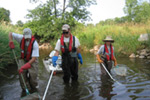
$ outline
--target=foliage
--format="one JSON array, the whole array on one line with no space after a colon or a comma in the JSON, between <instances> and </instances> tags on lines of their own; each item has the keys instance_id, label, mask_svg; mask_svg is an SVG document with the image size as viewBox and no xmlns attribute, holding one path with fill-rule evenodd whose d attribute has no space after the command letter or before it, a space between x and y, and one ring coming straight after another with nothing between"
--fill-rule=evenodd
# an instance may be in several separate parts
<instances>
[{"instance_id":1,"label":"foliage","mask_svg":"<svg viewBox=\"0 0 150 100\"><path fill-rule=\"evenodd\" d=\"M80 21L89 20L90 16L89 18L90 13L87 11L86 7L88 7L93 4L96 4L96 1L94 0L67 0L69 1L63 0L62 6L59 0L49 0L46 4L40 5L33 10L30 10L28 16L27 14L27 18L29 18L32 20L30 21L23 26L26 27L30 27L35 35L35 32L40 38L41 39L40 42L49 42L51 39L51 41L56 40L59 38L60 38L61 30L62 25L65 23L69 24L71 27L72 28Z\"/></svg>"},{"instance_id":2,"label":"foliage","mask_svg":"<svg viewBox=\"0 0 150 100\"><path fill-rule=\"evenodd\" d=\"M131 22L135 15L135 11L134 10L136 7L138 3L138 0L126 0L125 4L126 4L125 8L124 9L125 14L126 13L128 17L128 21Z\"/></svg>"},{"instance_id":3,"label":"foliage","mask_svg":"<svg viewBox=\"0 0 150 100\"><path fill-rule=\"evenodd\" d=\"M126 6L124 7L124 11L127 15L126 18L127 16L127 21L132 22L130 21L139 22L146 22L149 18L150 20L150 3L149 5L148 1L142 0L126 0Z\"/></svg>"},{"instance_id":4,"label":"foliage","mask_svg":"<svg viewBox=\"0 0 150 100\"><path fill-rule=\"evenodd\" d=\"M142 4L137 6L135 10L136 15L134 17L134 21L137 22L146 22L149 18L150 20L150 4L147 2L143 2Z\"/></svg>"},{"instance_id":5,"label":"foliage","mask_svg":"<svg viewBox=\"0 0 150 100\"><path fill-rule=\"evenodd\" d=\"M18 23L16 25L19 27L23 27L24 23L20 20L16 22Z\"/></svg>"},{"instance_id":6,"label":"foliage","mask_svg":"<svg viewBox=\"0 0 150 100\"><path fill-rule=\"evenodd\" d=\"M89 10L88 12L86 8L90 6L92 4L96 4L96 1L94 0L69 0L69 2L67 6L68 7L70 7L70 12L73 17L78 21L80 20L83 21L90 19L89 14L90 14Z\"/></svg>"},{"instance_id":7,"label":"foliage","mask_svg":"<svg viewBox=\"0 0 150 100\"><path fill-rule=\"evenodd\" d=\"M8 44L9 44L8 33L11 32L18 32L18 28L9 24L6 25L3 21L0 25L0 48L1 46L0 53L0 71L4 70L8 65L13 64L14 64L14 58L12 52L9 47ZM19 45L15 42L14 41L15 45L15 50L17 51L16 54L20 53L19 52Z\"/></svg>"},{"instance_id":8,"label":"foliage","mask_svg":"<svg viewBox=\"0 0 150 100\"><path fill-rule=\"evenodd\" d=\"M3 21L10 22L10 17L9 19L10 15L10 11L3 8L0 8L0 21Z\"/></svg>"},{"instance_id":9,"label":"foliage","mask_svg":"<svg viewBox=\"0 0 150 100\"><path fill-rule=\"evenodd\" d=\"M96 26L90 25L85 26L83 25L77 25L76 30L72 32L79 38L81 45L87 47L87 49L92 49L94 45L102 45L103 43L102 39L103 40L107 35L113 36L112 37L115 41L113 45L114 45L116 54L119 55L123 55L121 54L128 55L132 53L137 51L135 50L141 49L141 42L138 41L140 34L144 34L145 33L150 32L149 26L150 28L150 23L148 20L148 22L143 24L143 23L136 24L132 23L114 24L116 23L109 25L104 25L101 23L97 24Z\"/></svg>"}]
</instances>

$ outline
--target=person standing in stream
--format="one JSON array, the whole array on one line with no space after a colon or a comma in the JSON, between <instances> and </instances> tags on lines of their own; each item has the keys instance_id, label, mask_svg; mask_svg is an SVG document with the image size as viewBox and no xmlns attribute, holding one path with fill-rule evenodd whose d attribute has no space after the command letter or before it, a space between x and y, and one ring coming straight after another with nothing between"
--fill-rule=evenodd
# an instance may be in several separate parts
<instances>
[{"instance_id":1,"label":"person standing in stream","mask_svg":"<svg viewBox=\"0 0 150 100\"><path fill-rule=\"evenodd\" d=\"M62 27L62 34L60 39L58 39L58 40L55 47L55 51L56 51L53 57L52 56L52 60L53 66L56 66L56 62L58 58L59 53L61 50L62 54L62 67L64 76L63 77L64 83L69 83L71 77L72 81L77 81L78 79L78 62L77 58L79 59L81 64L83 64L82 56L81 56L79 47L80 45L80 43L77 37L73 36L71 33L70 26L68 24L64 24Z\"/></svg>"},{"instance_id":2,"label":"person standing in stream","mask_svg":"<svg viewBox=\"0 0 150 100\"><path fill-rule=\"evenodd\" d=\"M109 72L110 74L111 69L113 65L112 66L113 63L112 62L114 61L114 66L117 66L117 61L114 55L114 46L113 48L112 43L115 41L110 37L112 36L107 36L106 39L103 40L104 44L104 45L101 46L98 51L96 56L99 63L100 63L101 67L101 73L102 75L106 75L107 73L101 64L102 63L103 63Z\"/></svg>"},{"instance_id":3,"label":"person standing in stream","mask_svg":"<svg viewBox=\"0 0 150 100\"><path fill-rule=\"evenodd\" d=\"M37 92L38 90L38 65L39 61L38 63L39 51L39 47L37 42L34 37L33 35L32 37L32 32L30 28L25 28L23 31L23 35L21 34L19 34L12 32L9 33L9 47L12 49L16 48L15 47L13 41L13 39L17 41L20 45L21 51L21 59L19 59L19 67L20 65L19 72L19 77L20 83L22 90L22 95L21 97L25 96L26 93L25 90L24 84L22 78L20 74L22 74L22 75L24 79L28 89L31 92L29 93Z\"/></svg>"}]
</instances>

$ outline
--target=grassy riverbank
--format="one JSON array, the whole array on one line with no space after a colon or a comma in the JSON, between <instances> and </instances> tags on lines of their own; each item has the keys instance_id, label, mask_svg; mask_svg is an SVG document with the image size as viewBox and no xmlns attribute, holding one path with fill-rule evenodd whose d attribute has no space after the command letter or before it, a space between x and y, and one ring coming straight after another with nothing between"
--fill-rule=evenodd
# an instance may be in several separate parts
<instances>
[{"instance_id":1,"label":"grassy riverbank","mask_svg":"<svg viewBox=\"0 0 150 100\"><path fill-rule=\"evenodd\" d=\"M9 43L9 41L8 36L9 32L18 32L18 29L16 27L9 25L7 25L3 23L1 23L0 26L0 75L2 75L2 70L6 70L6 67L12 67L7 65L15 64L14 63L14 57L11 50L8 45ZM16 54L18 54L19 48L17 43L15 41L15 48Z\"/></svg>"},{"instance_id":2,"label":"grassy riverbank","mask_svg":"<svg viewBox=\"0 0 150 100\"><path fill-rule=\"evenodd\" d=\"M103 44L102 40L108 35L112 36L112 37L115 41L113 45L114 45L116 54L118 55L122 55L123 54L128 55L132 53L132 52L136 52L136 50L141 49L143 48L142 43L138 41L140 34L146 33L150 33L150 21L148 22L143 24L139 24L127 23L122 24L104 25L98 24L94 26L95 25L82 26L84 25L79 25L73 33L74 34L78 37L82 46L85 46L83 47L89 49L93 48L94 45ZM145 43L148 44L150 44L150 43Z\"/></svg>"},{"instance_id":3,"label":"grassy riverbank","mask_svg":"<svg viewBox=\"0 0 150 100\"><path fill-rule=\"evenodd\" d=\"M111 35L112 37L115 41L115 43L113 44L115 48L116 55L128 55L132 53L137 51L138 49L142 49L143 47L142 43L138 41L140 34L146 33L150 33L150 21L146 22L148 23L140 24L127 23L121 24L103 25L99 24L95 25L88 25L86 26L82 24L78 24L77 27L73 28L72 29L72 33L79 38L81 45L82 50L84 51L88 51L94 47L96 45L103 44L102 40L108 35ZM8 24L0 23L0 48L1 46L0 53L0 70L7 68L5 67L11 64L15 64L14 59L12 52L9 47L8 44L9 43L8 34L10 32L22 33L22 31L19 31L19 28ZM16 51L18 56L20 56L19 48L19 44L15 42L15 51ZM50 43L53 47L53 49L55 45L57 40L55 41L50 41ZM150 42L146 42L147 46L150 47Z\"/></svg>"}]
</instances>

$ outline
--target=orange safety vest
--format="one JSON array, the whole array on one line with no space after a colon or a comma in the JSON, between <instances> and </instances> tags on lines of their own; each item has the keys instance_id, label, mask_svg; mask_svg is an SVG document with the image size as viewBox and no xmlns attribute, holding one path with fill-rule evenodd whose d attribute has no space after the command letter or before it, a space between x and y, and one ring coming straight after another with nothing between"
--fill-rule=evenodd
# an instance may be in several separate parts
<instances>
[{"instance_id":1,"label":"orange safety vest","mask_svg":"<svg viewBox=\"0 0 150 100\"><path fill-rule=\"evenodd\" d=\"M33 37L32 35L31 40L28 47L27 52L25 57L25 53L24 55L25 51L25 38L23 36L21 43L21 47L20 45L21 49L21 59L24 59L26 57L27 62L28 61L32 58L31 57L33 46L33 44L35 40L34 35Z\"/></svg>"}]
</instances>

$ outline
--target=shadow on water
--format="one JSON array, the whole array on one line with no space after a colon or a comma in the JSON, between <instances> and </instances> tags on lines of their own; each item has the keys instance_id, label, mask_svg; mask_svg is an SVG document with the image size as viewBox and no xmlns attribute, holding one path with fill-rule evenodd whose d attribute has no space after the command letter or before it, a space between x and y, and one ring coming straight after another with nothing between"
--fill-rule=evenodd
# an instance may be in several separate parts
<instances>
[{"instance_id":1,"label":"shadow on water","mask_svg":"<svg viewBox=\"0 0 150 100\"><path fill-rule=\"evenodd\" d=\"M118 58L118 63L123 65L127 67L128 69L127 76L124 77L112 75L116 80L122 84L123 85L119 85L115 82L110 79L109 76L105 76L101 75L100 70L99 64L96 61L95 55L88 53L85 54L81 54L83 55L83 60L84 64L79 66L79 77L78 82L71 82L68 84L64 84L62 79L63 75L61 74L56 74L52 79L48 92L46 96L46 100L135 100L137 99L142 100L146 100L150 99L150 75L149 77L150 69L148 60L135 59L130 60L129 58ZM21 89L19 84L18 75L16 69L13 69L14 66L11 66L13 70L8 70L9 76L10 74L9 79L1 78L0 89L0 100L19 100L20 92L21 94ZM48 56L50 52L51 51L40 51L40 60L39 75L39 79L40 95L43 96L48 80L50 73L47 72L43 65L42 59L46 56Z\"/></svg>"}]
</instances>

